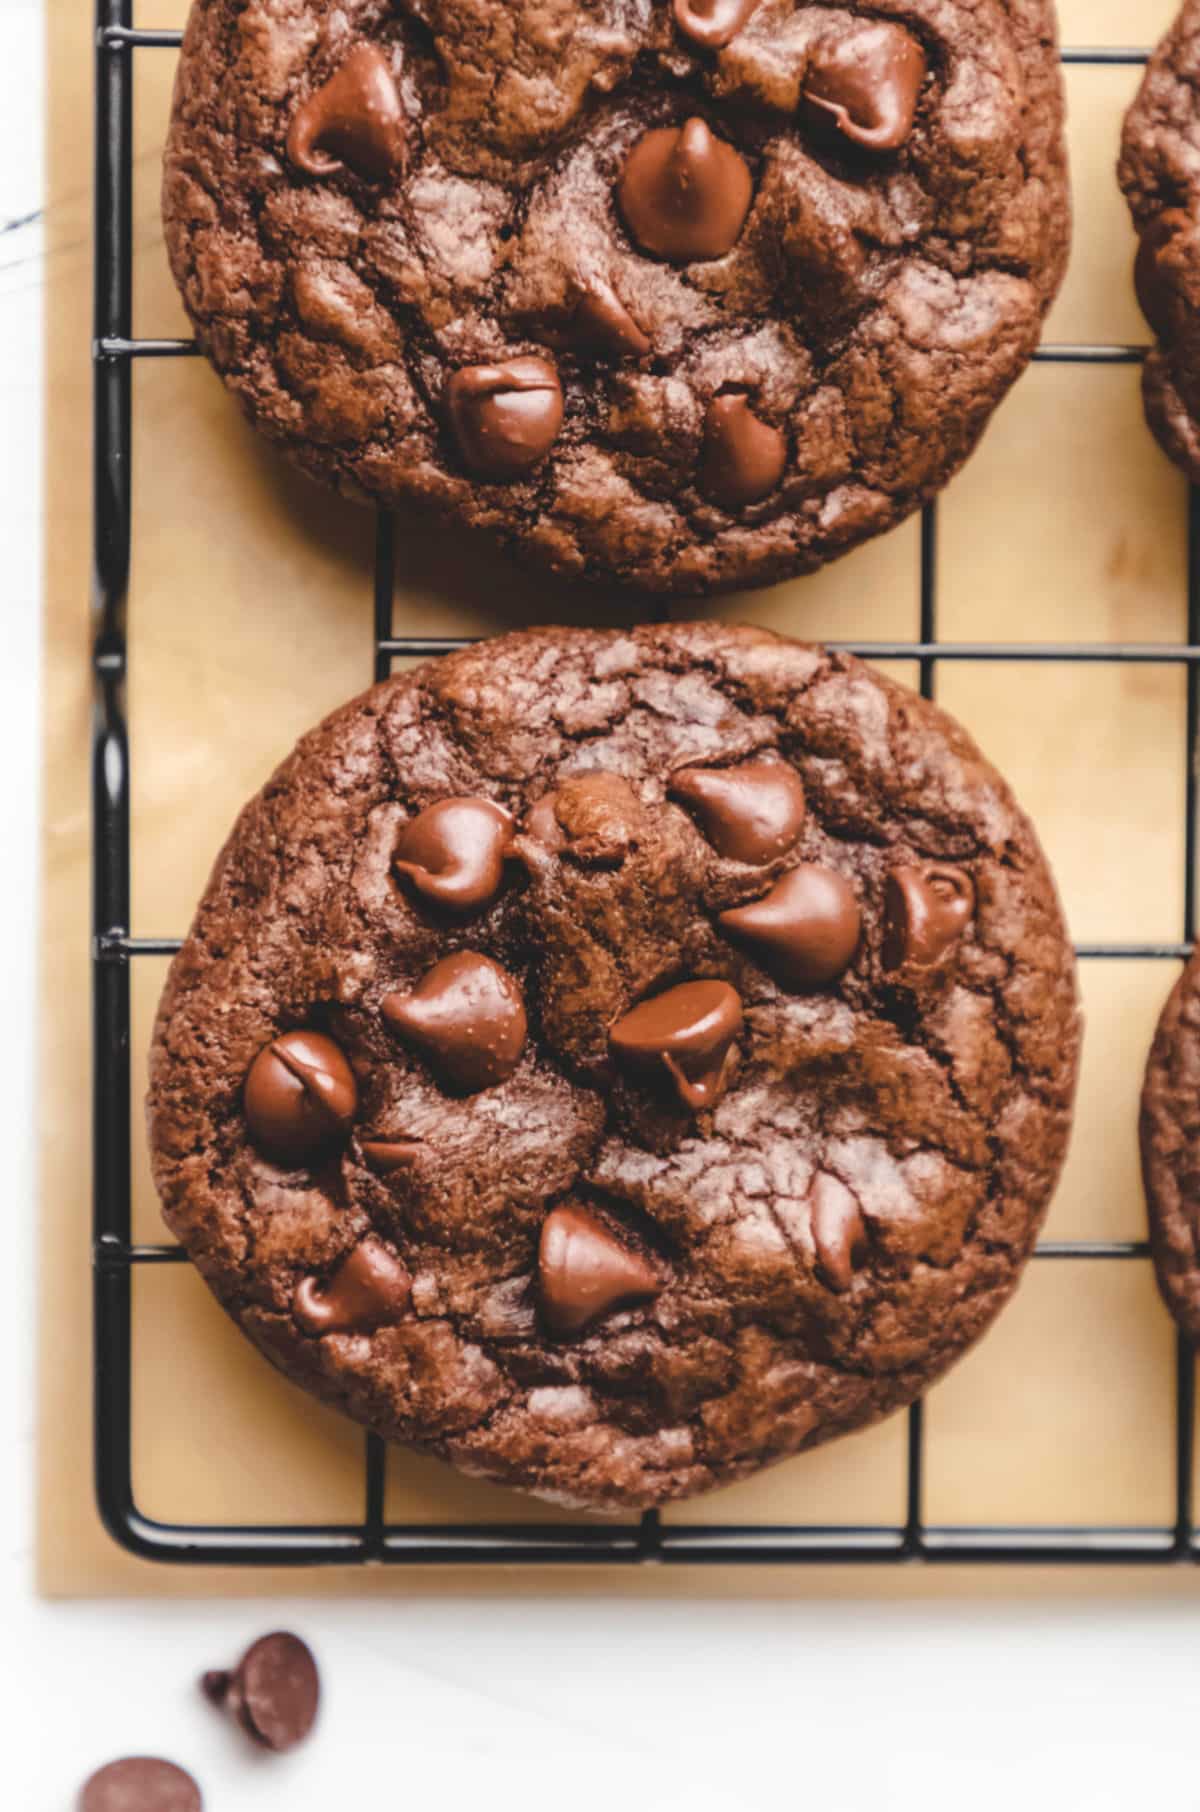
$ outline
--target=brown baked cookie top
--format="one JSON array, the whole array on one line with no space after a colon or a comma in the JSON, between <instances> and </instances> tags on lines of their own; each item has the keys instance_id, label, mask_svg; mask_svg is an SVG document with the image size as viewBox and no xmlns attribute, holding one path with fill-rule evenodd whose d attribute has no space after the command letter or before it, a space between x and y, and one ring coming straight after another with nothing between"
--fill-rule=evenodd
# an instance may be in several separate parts
<instances>
[{"instance_id":1,"label":"brown baked cookie top","mask_svg":"<svg viewBox=\"0 0 1200 1812\"><path fill-rule=\"evenodd\" d=\"M1177 20L1152 57L1136 99L1126 117L1118 175L1140 239L1134 274L1138 300L1156 340L1143 369L1143 392L1147 421L1166 453L1197 484L1200 479L1200 0L1187 0Z\"/></svg>"},{"instance_id":2,"label":"brown baked cookie top","mask_svg":"<svg viewBox=\"0 0 1200 1812\"><path fill-rule=\"evenodd\" d=\"M284 1371L373 1428L490 1478L578 1506L648 1506L729 1480L907 1404L981 1332L1010 1293L1032 1246L1067 1140L1079 1040L1072 954L1043 854L1007 788L951 719L853 660L746 629L679 626L626 633L553 631L511 635L402 674L351 703L306 737L236 824L164 992L153 1046L149 1114L154 1169L168 1222L234 1318Z\"/></svg>"},{"instance_id":3,"label":"brown baked cookie top","mask_svg":"<svg viewBox=\"0 0 1200 1812\"><path fill-rule=\"evenodd\" d=\"M1142 1095L1140 1127L1143 1178L1148 1207L1151 1243L1160 1291L1173 1316L1189 1337L1200 1340L1200 952L1192 957L1165 1004L1148 1059Z\"/></svg>"},{"instance_id":4,"label":"brown baked cookie top","mask_svg":"<svg viewBox=\"0 0 1200 1812\"><path fill-rule=\"evenodd\" d=\"M166 155L163 217L172 266L201 345L256 422L312 474L359 496L424 503L562 574L611 578L660 592L693 592L807 571L894 524L934 493L970 453L990 413L1029 359L1063 270L1069 232L1060 81L1051 0L883 0L869 6L750 0L195 0L185 40Z\"/></svg>"}]
</instances>

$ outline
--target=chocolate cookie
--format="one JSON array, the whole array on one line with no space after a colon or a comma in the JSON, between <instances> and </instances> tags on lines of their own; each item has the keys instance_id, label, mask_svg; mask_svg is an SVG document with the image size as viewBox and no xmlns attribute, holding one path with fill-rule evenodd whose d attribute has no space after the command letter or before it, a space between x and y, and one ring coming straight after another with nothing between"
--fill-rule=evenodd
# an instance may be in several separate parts
<instances>
[{"instance_id":1,"label":"chocolate cookie","mask_svg":"<svg viewBox=\"0 0 1200 1812\"><path fill-rule=\"evenodd\" d=\"M163 995L153 1049L149 1109L154 1166L167 1220L231 1314L285 1372L370 1426L479 1474L575 1506L642 1507L699 1491L868 1422L914 1399L987 1325L1018 1281L1058 1171L1069 1122L1079 1039L1072 952L1042 852L1004 784L947 716L854 661L749 629L680 625L625 634L558 631L512 635L404 673L349 704L307 737L236 824Z\"/></svg>"},{"instance_id":2,"label":"chocolate cookie","mask_svg":"<svg viewBox=\"0 0 1200 1812\"><path fill-rule=\"evenodd\" d=\"M164 217L172 266L201 345L256 422L312 474L359 496L420 502L557 571L679 593L771 580L813 568L901 520L951 477L1035 347L1066 258L1068 227L1062 102L1051 0L881 0L869 7L770 0L196 0L186 35L166 156Z\"/></svg>"},{"instance_id":3,"label":"chocolate cookie","mask_svg":"<svg viewBox=\"0 0 1200 1812\"><path fill-rule=\"evenodd\" d=\"M1192 1339L1200 1339L1200 952L1192 958L1164 1006L1147 1064L1142 1097L1140 1124L1142 1169L1149 1214L1151 1243L1160 1291L1176 1321Z\"/></svg>"},{"instance_id":4,"label":"chocolate cookie","mask_svg":"<svg viewBox=\"0 0 1200 1812\"><path fill-rule=\"evenodd\" d=\"M1187 0L1175 24L1154 53L1125 124L1118 175L1140 237L1134 276L1139 303L1157 341L1144 365L1143 392L1147 421L1168 456L1196 483L1200 483L1200 27L1200 0Z\"/></svg>"}]
</instances>

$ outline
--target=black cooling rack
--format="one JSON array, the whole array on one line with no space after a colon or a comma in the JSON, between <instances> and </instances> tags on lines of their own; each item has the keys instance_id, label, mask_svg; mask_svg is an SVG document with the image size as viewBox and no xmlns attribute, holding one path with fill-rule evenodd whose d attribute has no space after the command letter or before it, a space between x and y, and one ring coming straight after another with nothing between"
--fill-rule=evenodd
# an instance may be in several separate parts
<instances>
[{"instance_id":1,"label":"black cooling rack","mask_svg":"<svg viewBox=\"0 0 1200 1812\"><path fill-rule=\"evenodd\" d=\"M131 1243L131 965L143 958L173 954L179 939L135 937L130 932L130 758L125 711L126 609L131 544L132 374L134 360L194 355L192 342L132 337L132 93L138 52L178 49L180 32L134 29L131 0L97 0L94 378L94 656L92 997L93 1001L93 1213L95 1482L100 1514L117 1543L143 1558L180 1563L261 1566L464 1563L875 1564L898 1562L1154 1564L1200 1560L1200 1534L1193 1515L1194 1369L1190 1349L1178 1341L1175 1376L1175 1519L1164 1526L932 1526L923 1518L924 1420L921 1402L909 1409L904 1517L894 1524L844 1527L664 1524L653 1511L630 1525L489 1523L457 1527L388 1524L385 1514L385 1448L377 1437L365 1435L362 1521L335 1525L248 1526L166 1523L148 1518L136 1505L132 1474L132 1279L185 1259L179 1246ZM1185 906L1179 944L1081 946L1084 960L1178 962L1189 954L1195 927L1196 785L1192 754L1200 721L1200 501L1193 491L1190 510L1186 644L1055 644L951 643L937 639L937 506L927 508L922 519L919 640L846 645L867 658L916 661L923 695L932 696L940 662L1133 663L1184 667L1187 675ZM397 551L392 517L379 512L376 537L373 664L376 679L388 676L395 658L439 655L459 645L455 640L396 636L392 612ZM1148 1263L1145 1242L1042 1242L1036 1260ZM1037 360L1050 363L1137 364L1140 346L1043 346ZM1095 66L1144 64L1142 50L1066 49L1064 63Z\"/></svg>"}]
</instances>

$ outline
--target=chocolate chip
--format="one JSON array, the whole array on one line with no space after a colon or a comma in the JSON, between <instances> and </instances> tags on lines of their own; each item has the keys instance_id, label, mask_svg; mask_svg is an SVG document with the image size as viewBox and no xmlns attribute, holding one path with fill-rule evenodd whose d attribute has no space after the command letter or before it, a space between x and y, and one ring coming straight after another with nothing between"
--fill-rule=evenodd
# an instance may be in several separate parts
<instances>
[{"instance_id":1,"label":"chocolate chip","mask_svg":"<svg viewBox=\"0 0 1200 1812\"><path fill-rule=\"evenodd\" d=\"M705 49L720 49L727 45L742 28L757 8L760 0L673 0L673 14L680 33Z\"/></svg>"},{"instance_id":2,"label":"chocolate chip","mask_svg":"<svg viewBox=\"0 0 1200 1812\"><path fill-rule=\"evenodd\" d=\"M601 771L576 776L564 781L557 791L536 802L527 815L524 826L525 833L556 853L562 853L583 867L618 868L637 838L644 810L630 783L618 775Z\"/></svg>"},{"instance_id":3,"label":"chocolate chip","mask_svg":"<svg viewBox=\"0 0 1200 1812\"><path fill-rule=\"evenodd\" d=\"M573 338L584 347L615 358L628 357L643 358L651 351L651 342L610 286L599 279L593 279L581 288L572 323Z\"/></svg>"},{"instance_id":4,"label":"chocolate chip","mask_svg":"<svg viewBox=\"0 0 1200 1812\"><path fill-rule=\"evenodd\" d=\"M833 131L857 145L873 151L896 151L911 134L918 99L927 69L925 53L913 35L894 23L865 21L848 33L840 26L818 44L809 63L801 99L812 124Z\"/></svg>"},{"instance_id":5,"label":"chocolate chip","mask_svg":"<svg viewBox=\"0 0 1200 1812\"><path fill-rule=\"evenodd\" d=\"M343 1260L326 1284L311 1276L298 1283L293 1300L293 1316L305 1332L316 1336L336 1332L367 1332L400 1319L407 1308L411 1294L411 1277L404 1264L377 1239L367 1237Z\"/></svg>"},{"instance_id":6,"label":"chocolate chip","mask_svg":"<svg viewBox=\"0 0 1200 1812\"><path fill-rule=\"evenodd\" d=\"M601 1221L581 1208L565 1205L554 1210L544 1223L540 1241L538 1267L540 1300L543 1317L551 1332L561 1338L572 1337L608 1313L653 1299L663 1288L656 1272L644 1258L622 1245Z\"/></svg>"},{"instance_id":7,"label":"chocolate chip","mask_svg":"<svg viewBox=\"0 0 1200 1812\"><path fill-rule=\"evenodd\" d=\"M278 1753L293 1748L309 1734L317 1716L319 1697L319 1677L315 1660L307 1644L290 1632L273 1632L254 1642L233 1671L212 1671L202 1676L201 1687L212 1702L229 1710L248 1735L261 1746Z\"/></svg>"},{"instance_id":8,"label":"chocolate chip","mask_svg":"<svg viewBox=\"0 0 1200 1812\"><path fill-rule=\"evenodd\" d=\"M816 1179L809 1198L812 1234L819 1268L827 1285L837 1293L843 1293L851 1288L855 1271L864 1263L869 1251L865 1226L857 1200L847 1186L834 1176L823 1172Z\"/></svg>"},{"instance_id":9,"label":"chocolate chip","mask_svg":"<svg viewBox=\"0 0 1200 1812\"><path fill-rule=\"evenodd\" d=\"M380 1175L387 1176L409 1165L419 1156L424 1148L419 1141L394 1141L360 1140L359 1147L363 1158L370 1169Z\"/></svg>"},{"instance_id":10,"label":"chocolate chip","mask_svg":"<svg viewBox=\"0 0 1200 1812\"><path fill-rule=\"evenodd\" d=\"M329 176L348 168L368 182L382 183L402 170L406 155L405 118L387 56L377 46L364 44L355 49L332 77L300 106L293 118L287 137L287 154L294 165L314 176Z\"/></svg>"},{"instance_id":11,"label":"chocolate chip","mask_svg":"<svg viewBox=\"0 0 1200 1812\"><path fill-rule=\"evenodd\" d=\"M669 781L669 796L682 802L697 819L707 839L722 857L747 864L763 865L784 855L797 843L807 815L804 788L797 772L784 761L758 757L729 768L693 768L676 771Z\"/></svg>"},{"instance_id":12,"label":"chocolate chip","mask_svg":"<svg viewBox=\"0 0 1200 1812\"><path fill-rule=\"evenodd\" d=\"M788 872L757 902L719 914L720 926L747 945L781 986L790 989L820 988L840 978L853 959L859 942L861 918L857 899L848 881L836 871L818 864L804 864Z\"/></svg>"},{"instance_id":13,"label":"chocolate chip","mask_svg":"<svg viewBox=\"0 0 1200 1812\"><path fill-rule=\"evenodd\" d=\"M357 1109L357 1084L345 1056L333 1040L320 1033L298 1030L282 1034L258 1053L246 1077L242 1099L250 1137L265 1155L283 1164L301 1163L346 1134Z\"/></svg>"},{"instance_id":14,"label":"chocolate chip","mask_svg":"<svg viewBox=\"0 0 1200 1812\"><path fill-rule=\"evenodd\" d=\"M744 394L729 394L715 397L707 410L699 481L702 492L724 509L735 510L763 499L779 485L787 463L787 440L783 432L754 415Z\"/></svg>"},{"instance_id":15,"label":"chocolate chip","mask_svg":"<svg viewBox=\"0 0 1200 1812\"><path fill-rule=\"evenodd\" d=\"M1176 238L1184 234L1192 235L1195 229L1191 217L1181 209L1168 209L1156 217L1140 238L1134 269L1134 281L1138 302L1144 316L1157 337L1166 338L1170 336L1172 303L1179 293L1163 256Z\"/></svg>"},{"instance_id":16,"label":"chocolate chip","mask_svg":"<svg viewBox=\"0 0 1200 1812\"><path fill-rule=\"evenodd\" d=\"M491 902L501 889L505 854L513 834L513 818L503 807L481 798L448 798L425 809L401 829L394 852L392 865L423 896L444 907L460 912L474 910Z\"/></svg>"},{"instance_id":17,"label":"chocolate chip","mask_svg":"<svg viewBox=\"0 0 1200 1812\"><path fill-rule=\"evenodd\" d=\"M642 1002L611 1027L610 1042L618 1058L635 1071L665 1069L682 1104L694 1112L713 1105L727 1078L731 1049L741 1030L743 1017L740 997L729 984L713 979L684 983Z\"/></svg>"},{"instance_id":18,"label":"chocolate chip","mask_svg":"<svg viewBox=\"0 0 1200 1812\"><path fill-rule=\"evenodd\" d=\"M935 966L966 929L974 913L974 887L969 875L957 867L934 863L893 869L885 882L883 962L889 972L911 965L920 969Z\"/></svg>"},{"instance_id":19,"label":"chocolate chip","mask_svg":"<svg viewBox=\"0 0 1200 1812\"><path fill-rule=\"evenodd\" d=\"M557 854L565 847L566 839L564 831L557 818L556 807L557 793L549 793L534 803L526 815L522 828L523 833Z\"/></svg>"},{"instance_id":20,"label":"chocolate chip","mask_svg":"<svg viewBox=\"0 0 1200 1812\"><path fill-rule=\"evenodd\" d=\"M557 437L563 420L562 390L556 370L546 359L525 355L500 364L485 364L459 369L449 380L446 393L449 421L465 463L480 476L500 480L520 478L543 460Z\"/></svg>"},{"instance_id":21,"label":"chocolate chip","mask_svg":"<svg viewBox=\"0 0 1200 1812\"><path fill-rule=\"evenodd\" d=\"M111 1762L94 1773L83 1786L77 1804L77 1812L202 1812L202 1795L191 1775L171 1762L152 1757L128 1757Z\"/></svg>"},{"instance_id":22,"label":"chocolate chip","mask_svg":"<svg viewBox=\"0 0 1200 1812\"><path fill-rule=\"evenodd\" d=\"M460 952L438 961L409 994L393 993L382 1001L382 1013L393 1030L423 1053L445 1087L464 1093L476 1093L506 1080L515 1071L525 1042L527 1023L520 991L514 979L493 960L476 952Z\"/></svg>"},{"instance_id":23,"label":"chocolate chip","mask_svg":"<svg viewBox=\"0 0 1200 1812\"><path fill-rule=\"evenodd\" d=\"M703 120L694 116L681 127L656 128L643 136L629 154L617 188L618 203L628 229L640 247L651 254L681 264L724 257L737 242L751 204L752 182L748 165L732 146L714 135Z\"/></svg>"}]
</instances>

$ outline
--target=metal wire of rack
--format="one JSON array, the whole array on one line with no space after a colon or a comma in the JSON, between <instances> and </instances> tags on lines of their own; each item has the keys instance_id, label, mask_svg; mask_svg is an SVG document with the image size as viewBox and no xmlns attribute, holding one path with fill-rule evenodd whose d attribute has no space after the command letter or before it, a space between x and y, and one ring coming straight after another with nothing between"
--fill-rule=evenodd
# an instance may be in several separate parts
<instances>
[{"instance_id":1,"label":"metal wire of rack","mask_svg":"<svg viewBox=\"0 0 1200 1812\"><path fill-rule=\"evenodd\" d=\"M923 1516L925 1453L923 1404L909 1409L904 1517L893 1523L855 1526L668 1524L652 1511L631 1525L490 1523L456 1527L388 1523L385 1511L385 1448L379 1437L365 1435L363 1515L352 1524L242 1525L162 1523L139 1510L133 1489L132 1286L134 1274L185 1261L178 1245L134 1245L131 1224L131 967L142 958L172 955L181 940L130 935L130 758L125 710L126 612L131 547L132 371L135 360L194 356L193 341L132 337L132 100L135 55L144 50L179 48L181 32L134 28L131 0L96 0L93 623L94 634L92 994L93 1014L93 1237L95 1490L102 1520L120 1546L149 1561L237 1566L571 1563L751 1564L1018 1563L1141 1565L1200 1561L1193 1503L1195 1380L1192 1352L1180 1338L1175 1359L1175 1516L1163 1526L933 1526ZM920 543L920 624L916 641L841 644L868 659L916 662L923 696L932 696L939 662L1126 663L1184 667L1186 676L1184 924L1180 943L1081 945L1081 959L1178 961L1190 953L1195 928L1197 783L1192 754L1200 727L1200 493L1189 502L1187 641L1181 644L1028 644L944 642L937 635L937 508L924 510ZM397 551L392 517L378 512L374 577L374 673L385 679L397 658L435 656L461 645L457 640L396 636L392 619ZM1142 1241L1042 1241L1036 1261L1149 1262L1148 1246ZM1137 364L1144 354L1137 346L1045 345L1035 356L1043 364ZM1144 64L1143 50L1065 48L1063 64L1094 67Z\"/></svg>"}]
</instances>

